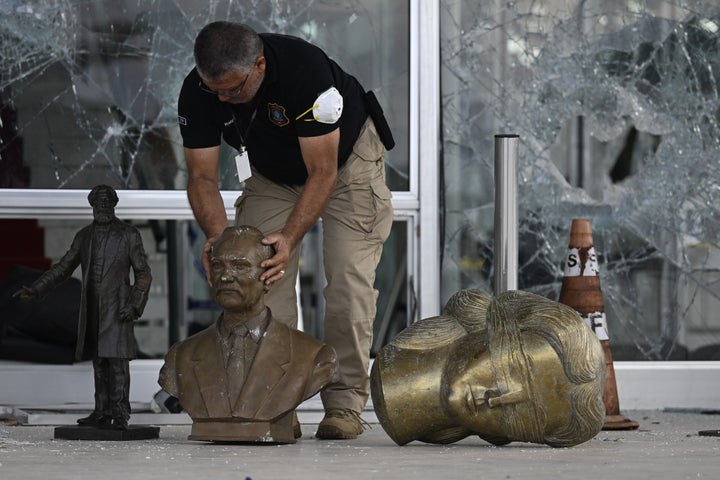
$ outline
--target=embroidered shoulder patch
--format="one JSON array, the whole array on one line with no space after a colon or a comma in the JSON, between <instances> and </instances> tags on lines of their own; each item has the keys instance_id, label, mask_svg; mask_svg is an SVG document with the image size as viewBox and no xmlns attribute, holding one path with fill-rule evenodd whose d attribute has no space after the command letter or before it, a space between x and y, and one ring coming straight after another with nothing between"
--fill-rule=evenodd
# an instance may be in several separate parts
<instances>
[{"instance_id":1,"label":"embroidered shoulder patch","mask_svg":"<svg viewBox=\"0 0 720 480\"><path fill-rule=\"evenodd\" d=\"M279 105L275 103L268 103L268 109L269 119L276 125L281 127L287 125L290 121L285 112L285 107Z\"/></svg>"}]
</instances>

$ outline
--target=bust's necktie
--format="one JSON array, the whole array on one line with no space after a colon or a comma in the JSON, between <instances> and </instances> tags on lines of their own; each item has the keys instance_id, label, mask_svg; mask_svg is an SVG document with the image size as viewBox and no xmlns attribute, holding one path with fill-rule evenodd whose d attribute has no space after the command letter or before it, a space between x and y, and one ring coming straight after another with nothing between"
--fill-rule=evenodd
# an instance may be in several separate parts
<instances>
[{"instance_id":1,"label":"bust's necktie","mask_svg":"<svg viewBox=\"0 0 720 480\"><path fill-rule=\"evenodd\" d=\"M253 342L248 329L244 324L236 326L232 330L232 339L230 352L227 359L226 368L231 399L236 399L244 384L246 372L247 372L253 357L250 353L255 353L248 347L247 342Z\"/></svg>"}]
</instances>

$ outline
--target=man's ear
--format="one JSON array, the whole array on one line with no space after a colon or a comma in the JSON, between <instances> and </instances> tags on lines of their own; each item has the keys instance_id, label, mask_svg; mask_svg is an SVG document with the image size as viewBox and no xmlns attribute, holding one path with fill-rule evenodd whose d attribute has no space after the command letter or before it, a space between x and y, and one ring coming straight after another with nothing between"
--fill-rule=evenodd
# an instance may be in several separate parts
<instances>
[{"instance_id":1,"label":"man's ear","mask_svg":"<svg viewBox=\"0 0 720 480\"><path fill-rule=\"evenodd\" d=\"M260 69L262 73L265 73L266 65L266 58L265 58L263 53L260 53L256 58L255 65Z\"/></svg>"}]
</instances>

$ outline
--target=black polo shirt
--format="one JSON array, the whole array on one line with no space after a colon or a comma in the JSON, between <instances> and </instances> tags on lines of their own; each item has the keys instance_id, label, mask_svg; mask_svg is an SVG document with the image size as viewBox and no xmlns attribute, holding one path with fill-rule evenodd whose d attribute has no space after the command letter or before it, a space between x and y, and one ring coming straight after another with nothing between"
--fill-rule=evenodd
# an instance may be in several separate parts
<instances>
[{"instance_id":1,"label":"black polo shirt","mask_svg":"<svg viewBox=\"0 0 720 480\"><path fill-rule=\"evenodd\" d=\"M299 38L275 34L260 34L263 41L266 64L265 79L253 102L247 105L232 105L218 100L217 96L199 89L200 78L195 68L185 77L178 103L178 112L183 144L186 148L205 148L220 145L221 137L230 145L239 149L243 138L252 164L261 174L278 183L293 185L305 184L307 173L297 138L323 135L340 127L338 166L342 166L350 154L367 115L364 103L364 89L354 77L346 73L319 48ZM343 109L341 117L335 124L327 124L312 120L312 112L300 116L313 105L319 94L333 86L338 89L343 98Z\"/></svg>"}]
</instances>

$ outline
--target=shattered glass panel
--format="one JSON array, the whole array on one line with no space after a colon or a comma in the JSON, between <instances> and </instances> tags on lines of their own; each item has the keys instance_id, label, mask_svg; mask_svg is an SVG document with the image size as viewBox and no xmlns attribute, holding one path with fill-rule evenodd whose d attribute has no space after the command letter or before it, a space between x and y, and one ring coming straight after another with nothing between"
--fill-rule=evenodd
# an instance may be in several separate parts
<instances>
[{"instance_id":1,"label":"shattered glass panel","mask_svg":"<svg viewBox=\"0 0 720 480\"><path fill-rule=\"evenodd\" d=\"M187 180L175 108L181 83L193 65L192 46L197 32L210 21L227 20L247 23L259 31L296 35L317 44L367 88L375 92L390 125L397 145L386 157L388 186L395 191L409 190L409 126L410 0L0 0L0 189L87 189L102 182L118 189L184 190ZM143 315L146 324L138 327L149 336L138 340L146 353L163 354L165 343L184 336L194 324L214 317L207 284L198 259L199 230L192 222L154 221L135 223L151 238L145 246L155 254L153 295ZM404 311L404 290L394 285L406 278L405 251L403 221L388 242L378 270L378 318L382 321ZM40 223L42 265L31 266L47 270L46 260L59 260L52 250L68 248L64 230L80 229L84 222L61 221ZM322 270L313 265L302 272L302 301L313 313L304 323L313 331L322 318L315 310L322 295ZM221 161L220 186L223 190L240 190L232 149L224 145ZM303 253L309 257L321 251L310 233ZM7 262L29 263L29 258L13 256L0 261L0 281ZM35 218L22 220L35 227ZM170 323L157 326L155 319Z\"/></svg>"},{"instance_id":2,"label":"shattered glass panel","mask_svg":"<svg viewBox=\"0 0 720 480\"><path fill-rule=\"evenodd\" d=\"M590 218L595 248L599 255L601 283L614 360L720 359L720 223L720 5L715 1L673 0L525 0L482 2L441 0L441 24L443 173L442 302L459 288L472 287L493 291L494 135L518 134L520 138L518 165L519 287L558 300L572 218Z\"/></svg>"},{"instance_id":3,"label":"shattered glass panel","mask_svg":"<svg viewBox=\"0 0 720 480\"><path fill-rule=\"evenodd\" d=\"M367 89L375 91L392 126L397 145L387 156L389 184L393 190L408 190L409 1L359 0L3 0L0 4L0 188L86 188L102 182L123 189L183 189L187 181L176 116L176 100L182 80L193 65L192 46L195 35L207 22L218 20L246 22L258 30L297 35L323 47L340 65L356 76ZM222 163L222 189L239 188L231 149L226 147Z\"/></svg>"}]
</instances>

